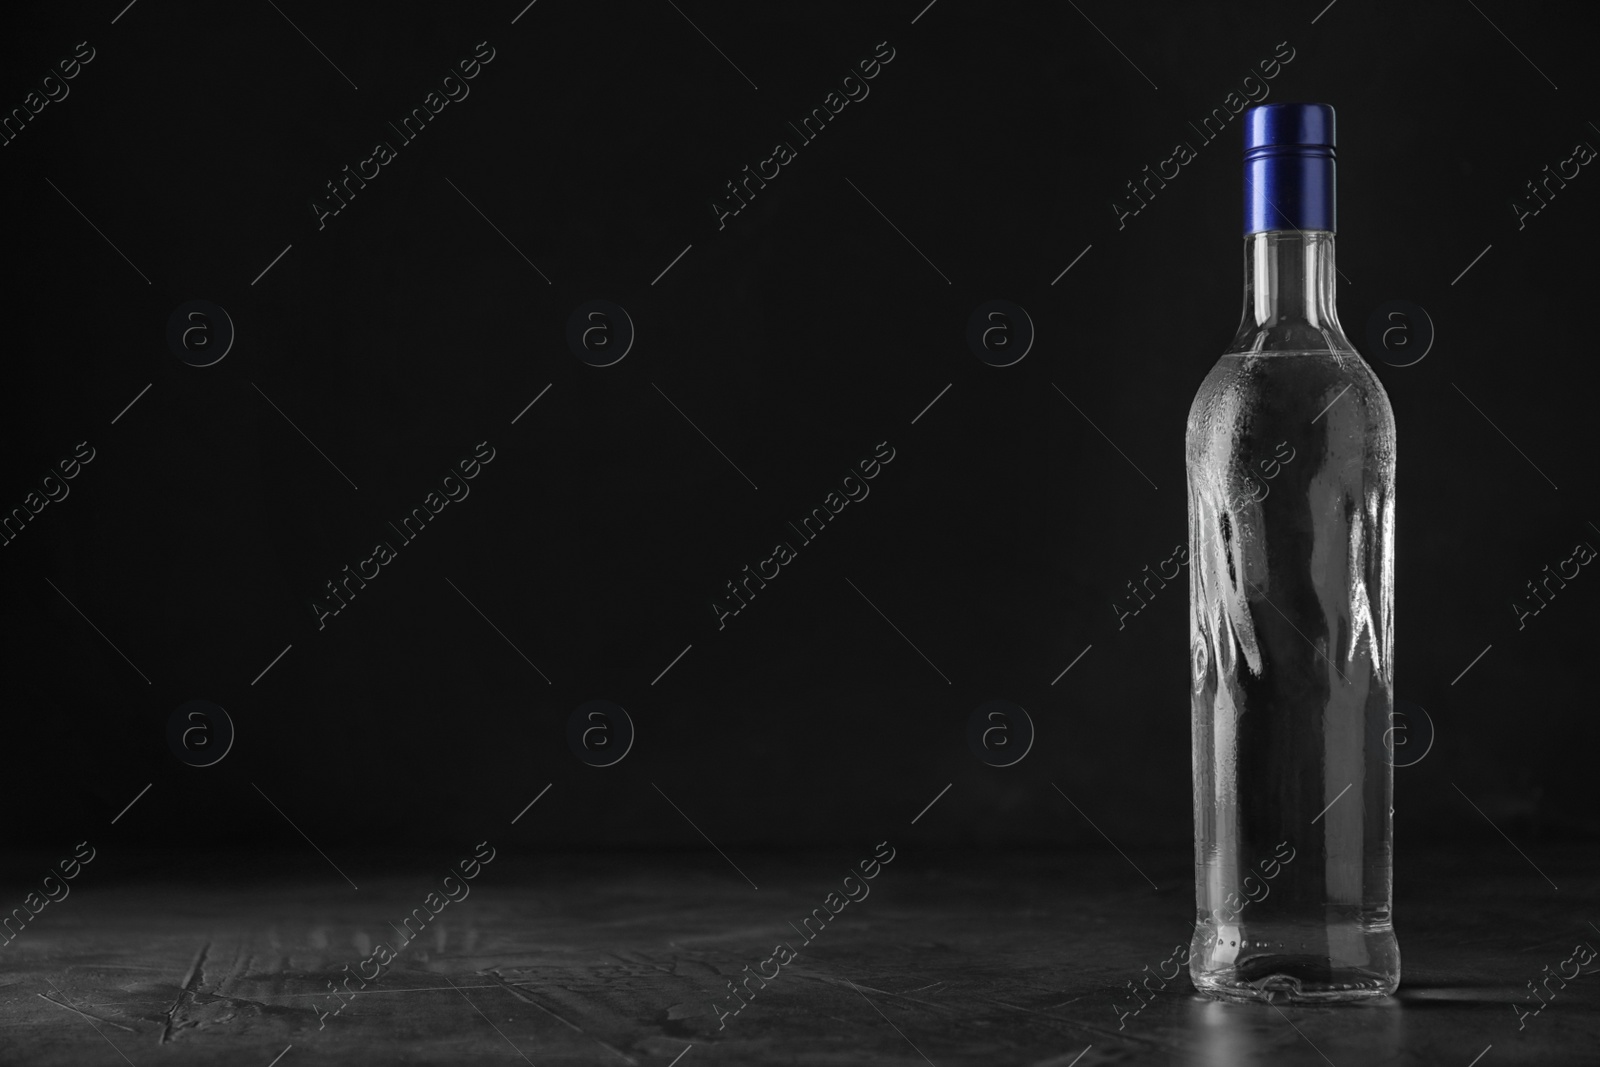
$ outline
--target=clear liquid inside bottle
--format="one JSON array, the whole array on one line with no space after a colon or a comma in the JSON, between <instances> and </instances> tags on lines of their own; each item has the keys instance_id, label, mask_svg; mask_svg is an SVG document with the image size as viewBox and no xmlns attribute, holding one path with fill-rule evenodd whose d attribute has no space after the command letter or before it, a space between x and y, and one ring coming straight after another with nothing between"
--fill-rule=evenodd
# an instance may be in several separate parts
<instances>
[{"instance_id":1,"label":"clear liquid inside bottle","mask_svg":"<svg viewBox=\"0 0 1600 1067\"><path fill-rule=\"evenodd\" d=\"M1247 236L1247 304L1238 336L1200 387L1189 416L1186 459L1190 523L1191 686L1197 913L1189 970L1198 991L1229 998L1324 1001L1388 995L1398 986L1400 961L1391 920L1393 766L1385 740L1393 708L1393 577L1395 433L1392 411L1381 384L1345 337L1333 309L1333 234L1273 231Z\"/></svg>"}]
</instances>

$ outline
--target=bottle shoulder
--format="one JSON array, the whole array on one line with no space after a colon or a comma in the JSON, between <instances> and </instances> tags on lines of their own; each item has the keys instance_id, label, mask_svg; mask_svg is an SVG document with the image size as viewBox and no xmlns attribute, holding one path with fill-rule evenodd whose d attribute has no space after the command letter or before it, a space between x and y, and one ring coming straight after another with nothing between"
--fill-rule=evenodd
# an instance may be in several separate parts
<instances>
[{"instance_id":1,"label":"bottle shoulder","mask_svg":"<svg viewBox=\"0 0 1600 1067\"><path fill-rule=\"evenodd\" d=\"M1348 385L1361 391L1362 398L1388 405L1387 394L1371 366L1354 348L1322 348L1227 351L1220 356L1201 383L1198 393L1220 392L1263 399L1288 399L1300 390L1324 388L1331 384Z\"/></svg>"},{"instance_id":2,"label":"bottle shoulder","mask_svg":"<svg viewBox=\"0 0 1600 1067\"><path fill-rule=\"evenodd\" d=\"M1353 349L1320 348L1224 353L1198 387L1188 418L1188 431L1191 439L1235 432L1244 427L1266 421L1279 425L1326 422L1326 427L1363 425L1366 432L1392 439L1394 432L1393 410L1385 389L1368 363Z\"/></svg>"}]
</instances>

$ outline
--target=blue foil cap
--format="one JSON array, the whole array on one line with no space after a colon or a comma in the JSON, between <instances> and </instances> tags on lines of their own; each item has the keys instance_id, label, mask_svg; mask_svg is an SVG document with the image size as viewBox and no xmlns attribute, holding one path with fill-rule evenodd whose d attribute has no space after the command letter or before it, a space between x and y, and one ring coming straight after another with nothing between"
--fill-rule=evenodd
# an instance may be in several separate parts
<instances>
[{"instance_id":1,"label":"blue foil cap","mask_svg":"<svg viewBox=\"0 0 1600 1067\"><path fill-rule=\"evenodd\" d=\"M1245 234L1274 230L1309 230L1336 231L1335 196L1335 111L1330 105L1305 103L1273 103L1249 108L1244 115L1244 179Z\"/></svg>"}]
</instances>

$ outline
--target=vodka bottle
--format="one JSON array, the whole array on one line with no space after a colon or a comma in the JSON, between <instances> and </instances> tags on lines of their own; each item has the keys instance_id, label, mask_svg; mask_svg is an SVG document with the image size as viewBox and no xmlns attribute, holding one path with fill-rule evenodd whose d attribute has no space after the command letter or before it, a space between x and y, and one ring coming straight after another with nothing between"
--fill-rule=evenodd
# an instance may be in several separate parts
<instances>
[{"instance_id":1,"label":"vodka bottle","mask_svg":"<svg viewBox=\"0 0 1600 1067\"><path fill-rule=\"evenodd\" d=\"M1385 745L1392 719L1395 427L1387 393L1341 329L1335 310L1334 111L1327 105L1276 103L1245 113L1245 290L1242 322L1232 343L1201 385L1188 415L1186 453L1190 540L1190 650L1197 919L1188 965L1196 990L1215 996L1249 1000L1334 1001L1389 995L1399 984L1399 951L1391 924L1393 764Z\"/></svg>"}]
</instances>

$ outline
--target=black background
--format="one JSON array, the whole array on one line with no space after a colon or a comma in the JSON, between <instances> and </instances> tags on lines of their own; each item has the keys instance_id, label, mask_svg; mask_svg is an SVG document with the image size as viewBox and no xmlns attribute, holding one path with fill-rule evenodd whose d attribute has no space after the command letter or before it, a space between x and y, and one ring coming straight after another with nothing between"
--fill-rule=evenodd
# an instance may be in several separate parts
<instances>
[{"instance_id":1,"label":"black background","mask_svg":"<svg viewBox=\"0 0 1600 1067\"><path fill-rule=\"evenodd\" d=\"M13 8L0 52L5 109L82 39L97 56L1 155L10 350L0 411L7 511L81 439L97 457L0 555L8 839L68 851L154 783L115 831L124 844L299 845L276 805L323 848L473 842L551 784L530 843L702 847L671 801L724 849L858 840L952 788L903 838L932 843L1099 841L1180 845L1192 836L1184 579L1119 628L1113 600L1187 538L1182 442L1189 400L1238 324L1240 124L1204 147L1189 129L1285 41L1293 50L1268 99L1329 101L1339 111L1340 314L1388 388L1399 427L1396 688L1437 724L1430 755L1396 772L1397 847L1424 836L1503 847L1480 812L1520 839L1596 837L1590 676L1598 579L1586 570L1520 632L1510 601L1596 531L1591 243L1600 187L1588 166L1520 231L1510 203L1541 170L1600 140L1592 45L1582 5L1320 3L1197 5L848 4L576 3L445 5L210 4L118 0ZM710 602L882 440L896 452L872 486L720 633ZM321 632L308 602L483 439L497 458ZM320 232L307 203L484 39L496 58ZM882 40L896 56L827 130L720 231L709 204ZM1021 702L1038 728L1033 750L1016 767L988 768L965 746L968 713L993 697ZM594 297L624 305L639 335L628 357L608 369L584 365L564 342L568 314ZM167 750L167 716L196 697L225 706L239 734L224 762L196 770ZM567 749L567 715L596 697L624 705L639 733L626 760L597 770ZM1020 364L992 368L966 347L968 314L995 297L1026 307L1038 338ZM238 332L226 360L195 369L166 347L167 316L191 298L225 306ZM1427 308L1438 337L1422 363L1393 368L1366 347L1372 310L1400 298ZM1112 200L1182 139L1199 157L1119 230Z\"/></svg>"}]
</instances>

